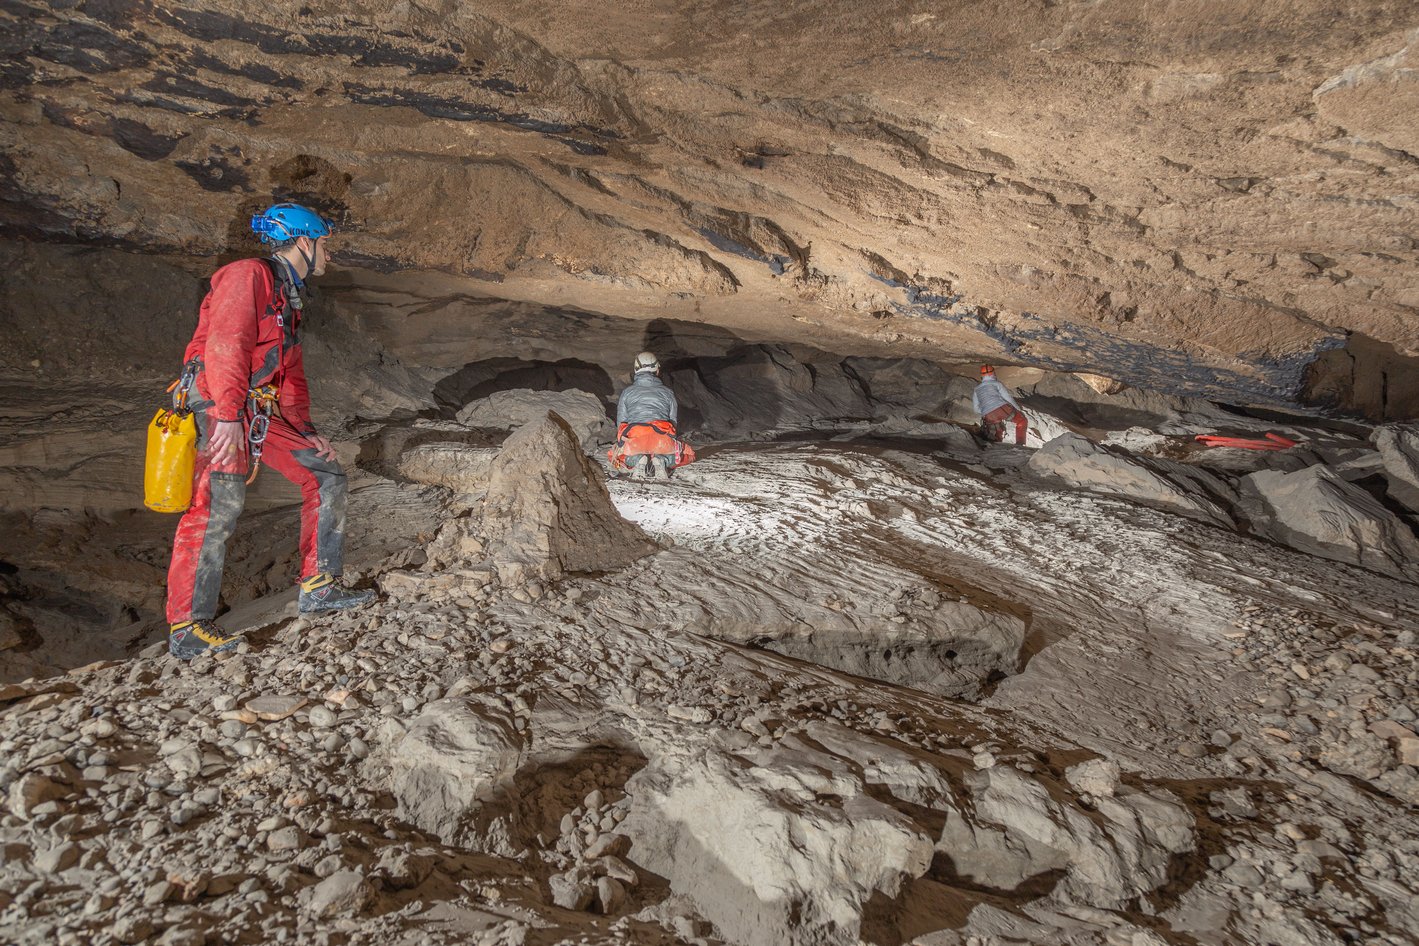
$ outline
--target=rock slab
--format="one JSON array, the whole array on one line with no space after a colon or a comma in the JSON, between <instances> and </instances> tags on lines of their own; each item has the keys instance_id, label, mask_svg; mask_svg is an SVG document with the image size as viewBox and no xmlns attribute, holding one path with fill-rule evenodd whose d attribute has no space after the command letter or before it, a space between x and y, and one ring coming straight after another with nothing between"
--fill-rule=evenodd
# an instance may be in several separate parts
<instances>
[{"instance_id":1,"label":"rock slab","mask_svg":"<svg viewBox=\"0 0 1419 946\"><path fill-rule=\"evenodd\" d=\"M497 392L468 404L458 412L456 418L460 423L473 427L513 430L539 420L551 410L564 419L583 448L589 448L610 435L610 423L606 407L596 395L582 390L542 391L527 389L513 389Z\"/></svg>"},{"instance_id":2,"label":"rock slab","mask_svg":"<svg viewBox=\"0 0 1419 946\"><path fill-rule=\"evenodd\" d=\"M558 414L550 412L510 436L492 465L483 510L482 524L490 556L503 583L513 583L535 579L554 580L569 572L602 572L615 570L659 549L640 528L622 518L611 501L603 472L582 452L574 432Z\"/></svg>"},{"instance_id":3,"label":"rock slab","mask_svg":"<svg viewBox=\"0 0 1419 946\"><path fill-rule=\"evenodd\" d=\"M1388 484L1389 495L1412 511L1419 512L1419 425L1386 425L1375 430L1373 439L1379 453Z\"/></svg>"},{"instance_id":4,"label":"rock slab","mask_svg":"<svg viewBox=\"0 0 1419 946\"><path fill-rule=\"evenodd\" d=\"M1232 526L1232 517L1215 498L1226 496L1232 491L1223 481L1203 471L1156 458L1144 459L1132 456L1124 451L1096 444L1076 434L1064 433L1052 439L1031 457L1028 467L1035 472L1057 476L1074 486L1094 492L1127 497L1227 528Z\"/></svg>"},{"instance_id":5,"label":"rock slab","mask_svg":"<svg viewBox=\"0 0 1419 946\"><path fill-rule=\"evenodd\" d=\"M1245 489L1262 504L1258 524L1269 537L1303 552L1412 580L1419 577L1419 541L1410 528L1362 488L1347 482L1326 467L1318 465L1294 472L1260 471L1245 478Z\"/></svg>"}]
</instances>

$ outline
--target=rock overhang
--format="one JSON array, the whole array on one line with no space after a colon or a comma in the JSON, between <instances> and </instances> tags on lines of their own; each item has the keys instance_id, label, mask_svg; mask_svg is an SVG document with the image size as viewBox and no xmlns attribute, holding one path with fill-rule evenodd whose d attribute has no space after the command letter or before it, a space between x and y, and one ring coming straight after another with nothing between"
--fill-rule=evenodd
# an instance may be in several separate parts
<instances>
[{"instance_id":1,"label":"rock overhang","mask_svg":"<svg viewBox=\"0 0 1419 946\"><path fill-rule=\"evenodd\" d=\"M1155 389L1254 404L1326 399L1385 418L1412 412L1410 381L1357 395L1367 370L1412 376L1416 335L1414 204L1403 197L1419 177L1403 136L1411 38L1397 6L1309 3L1311 16L1278 16L1263 5L1163 23L1114 4L1042 8L1006 25L984 4L958 3L934 15L891 4L868 19L850 3L795 10L707 9L652 17L606 5L521 3L489 11L398 12L376 4L357 10L229 3L179 11L116 2L44 11L19 4L0 95L7 164L0 222L10 234L157 252L231 256L247 251L246 214L275 197L306 201L336 216L356 282L378 269L442 272L453 292L635 317L657 314L732 326L753 323L782 337L862 353L993 360L1096 373Z\"/></svg>"}]
</instances>

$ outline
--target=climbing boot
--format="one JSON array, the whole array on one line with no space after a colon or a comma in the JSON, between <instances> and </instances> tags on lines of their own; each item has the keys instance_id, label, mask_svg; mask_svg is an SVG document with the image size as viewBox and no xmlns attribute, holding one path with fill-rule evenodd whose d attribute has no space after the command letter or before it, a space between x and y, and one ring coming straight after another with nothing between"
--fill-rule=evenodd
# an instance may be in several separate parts
<instances>
[{"instance_id":1,"label":"climbing boot","mask_svg":"<svg viewBox=\"0 0 1419 946\"><path fill-rule=\"evenodd\" d=\"M376 598L376 591L352 591L342 587L338 584L334 575L324 572L301 581L298 606L301 613L349 609L363 605Z\"/></svg>"},{"instance_id":2,"label":"climbing boot","mask_svg":"<svg viewBox=\"0 0 1419 946\"><path fill-rule=\"evenodd\" d=\"M639 480L646 480L650 478L650 469L651 461L649 455L641 454L635 456L632 460L630 466L630 474L632 479Z\"/></svg>"},{"instance_id":3,"label":"climbing boot","mask_svg":"<svg viewBox=\"0 0 1419 946\"><path fill-rule=\"evenodd\" d=\"M657 455L650 458L650 479L667 483L670 479L671 457L663 455Z\"/></svg>"},{"instance_id":4,"label":"climbing boot","mask_svg":"<svg viewBox=\"0 0 1419 946\"><path fill-rule=\"evenodd\" d=\"M169 654L185 662L205 653L218 653L230 650L242 642L240 637L227 635L216 625L209 621L189 621L171 625L169 635Z\"/></svg>"}]
</instances>

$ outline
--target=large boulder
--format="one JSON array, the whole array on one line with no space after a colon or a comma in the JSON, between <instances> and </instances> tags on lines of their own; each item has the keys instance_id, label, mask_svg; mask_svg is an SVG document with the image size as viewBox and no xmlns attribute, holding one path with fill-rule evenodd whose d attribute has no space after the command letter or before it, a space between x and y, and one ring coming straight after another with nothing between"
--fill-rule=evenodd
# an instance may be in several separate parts
<instances>
[{"instance_id":1,"label":"large boulder","mask_svg":"<svg viewBox=\"0 0 1419 946\"><path fill-rule=\"evenodd\" d=\"M1374 430L1373 439L1378 449L1388 483L1388 495L1414 512L1419 512L1419 425L1388 425Z\"/></svg>"},{"instance_id":2,"label":"large boulder","mask_svg":"<svg viewBox=\"0 0 1419 946\"><path fill-rule=\"evenodd\" d=\"M597 395L581 390L553 391L539 391L527 389L514 389L497 392L467 405L459 411L456 418L460 423L473 427L511 430L541 419L550 411L557 413L573 431L584 449L609 438L611 427L606 408Z\"/></svg>"},{"instance_id":3,"label":"large boulder","mask_svg":"<svg viewBox=\"0 0 1419 946\"><path fill-rule=\"evenodd\" d=\"M1232 518L1218 500L1229 496L1231 489L1224 481L1201 470L1158 458L1142 459L1121 450L1096 444L1076 434L1066 433L1054 438L1032 456L1027 466L1035 472L1059 477L1071 485L1094 492L1130 498L1220 526L1232 527Z\"/></svg>"},{"instance_id":4,"label":"large boulder","mask_svg":"<svg viewBox=\"0 0 1419 946\"><path fill-rule=\"evenodd\" d=\"M912 900L930 912L930 900L953 901L949 888L983 889L1011 897L1048 892L1066 902L1113 908L1166 883L1172 858L1195 848L1194 823L1186 808L1167 792L1146 792L1113 783L1085 800L1081 791L1047 773L1029 772L982 757L973 764L955 755L938 755L821 720L765 749L734 753L687 744L659 753L625 785L631 808L618 830L632 840L627 858L668 880L673 893L689 898L728 942L745 946L850 946L879 939L868 927L883 920L882 905ZM930 918L945 927L945 915Z\"/></svg>"},{"instance_id":5,"label":"large boulder","mask_svg":"<svg viewBox=\"0 0 1419 946\"><path fill-rule=\"evenodd\" d=\"M498 452L497 448L468 446L460 443L436 442L416 446L401 454L398 460L398 473L408 480L423 484L440 486L462 493L480 492L486 488L493 461Z\"/></svg>"},{"instance_id":6,"label":"large boulder","mask_svg":"<svg viewBox=\"0 0 1419 946\"><path fill-rule=\"evenodd\" d=\"M810 352L779 345L744 346L723 357L699 359L694 365L667 366L664 378L679 399L682 425L687 428L692 417L698 419L698 430L723 435L751 436L774 430L831 427L846 421L863 421L877 414L862 381L837 358L805 362L797 356L809 357Z\"/></svg>"},{"instance_id":7,"label":"large boulder","mask_svg":"<svg viewBox=\"0 0 1419 946\"><path fill-rule=\"evenodd\" d=\"M843 757L787 743L753 759L712 751L655 760L626 784L633 805L620 830L633 839L629 859L669 880L673 892L688 896L729 942L746 946L847 946L858 943L864 907L876 895L895 900L904 881L924 875L932 859L934 839L928 830L888 804L869 795L857 765Z\"/></svg>"},{"instance_id":8,"label":"large boulder","mask_svg":"<svg viewBox=\"0 0 1419 946\"><path fill-rule=\"evenodd\" d=\"M1326 466L1318 465L1297 472L1261 471L1247 476L1243 486L1257 507L1254 524L1270 538L1307 553L1376 570L1397 577L1419 578L1419 541L1409 527L1362 488L1347 482Z\"/></svg>"},{"instance_id":9,"label":"large boulder","mask_svg":"<svg viewBox=\"0 0 1419 946\"><path fill-rule=\"evenodd\" d=\"M486 837L495 817L505 809L514 776L523 761L526 747L512 717L493 699L446 698L430 704L389 747L393 793L400 817L450 844L468 845L514 855L505 837Z\"/></svg>"},{"instance_id":10,"label":"large boulder","mask_svg":"<svg viewBox=\"0 0 1419 946\"><path fill-rule=\"evenodd\" d=\"M1027 406L1024 411L1028 419L1028 425L1025 446L1038 449L1059 437L1073 434L1069 427L1060 419L1033 406ZM1013 443L1014 430L1012 424L1007 424L1006 441Z\"/></svg>"},{"instance_id":11,"label":"large boulder","mask_svg":"<svg viewBox=\"0 0 1419 946\"><path fill-rule=\"evenodd\" d=\"M949 813L937 849L950 860L957 875L969 882L1000 890L1014 890L1033 878L1056 871L1064 873L1055 890L1056 897L1097 907L1115 907L1166 882L1172 857L1194 849L1194 821L1186 809L1167 793L1148 793L1112 784L1113 795L1091 794L1093 813L1072 802L1055 798L1044 783L1010 766L997 766L963 776L971 798L968 805Z\"/></svg>"},{"instance_id":12,"label":"large boulder","mask_svg":"<svg viewBox=\"0 0 1419 946\"><path fill-rule=\"evenodd\" d=\"M518 582L534 578L555 579L568 572L603 572L617 569L659 549L639 527L622 518L610 498L603 471L583 453L575 433L561 416L549 411L510 436L491 466L483 508L482 529L488 555L503 582Z\"/></svg>"}]
</instances>

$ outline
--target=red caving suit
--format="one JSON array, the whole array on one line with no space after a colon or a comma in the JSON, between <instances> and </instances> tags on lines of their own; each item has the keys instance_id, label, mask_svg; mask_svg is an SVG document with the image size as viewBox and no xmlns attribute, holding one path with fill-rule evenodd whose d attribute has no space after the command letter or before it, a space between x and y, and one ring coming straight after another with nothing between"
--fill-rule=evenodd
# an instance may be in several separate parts
<instances>
[{"instance_id":1,"label":"red caving suit","mask_svg":"<svg viewBox=\"0 0 1419 946\"><path fill-rule=\"evenodd\" d=\"M301 525L302 577L342 572L347 478L337 462L320 459L305 435L314 434L299 336L300 310L288 302L293 288L276 280L272 261L248 258L222 267L211 278L211 289L202 304L197 329L185 353L184 363L201 360L187 405L194 411L198 433L192 505L178 523L168 578L167 617L170 623L213 619L218 604L226 545L244 505L249 458L245 449L233 458L214 459L207 449L212 422L242 419L249 430L248 390L267 384L277 386L279 414L272 415L261 459L302 490Z\"/></svg>"}]
</instances>

